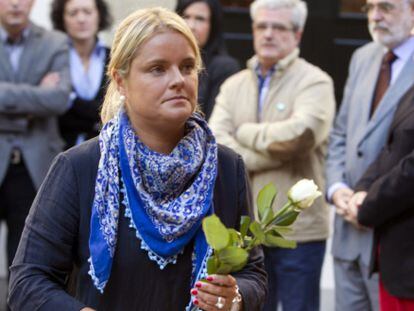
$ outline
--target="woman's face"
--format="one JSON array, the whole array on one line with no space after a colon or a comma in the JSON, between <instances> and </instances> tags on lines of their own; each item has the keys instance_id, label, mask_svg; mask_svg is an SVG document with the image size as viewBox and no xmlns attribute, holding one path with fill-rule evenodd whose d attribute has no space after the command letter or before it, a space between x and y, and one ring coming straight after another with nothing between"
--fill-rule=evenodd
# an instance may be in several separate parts
<instances>
[{"instance_id":1,"label":"woman's face","mask_svg":"<svg viewBox=\"0 0 414 311\"><path fill-rule=\"evenodd\" d=\"M204 2L195 2L186 8L183 13L183 17L189 26L197 40L199 47L204 47L208 40L210 32L210 20L211 14L209 6Z\"/></svg>"},{"instance_id":2,"label":"woman's face","mask_svg":"<svg viewBox=\"0 0 414 311\"><path fill-rule=\"evenodd\" d=\"M99 14L96 5L95 0L70 0L66 2L64 13L64 23L66 31L71 38L76 41L80 41L89 40L95 37L98 31L99 25Z\"/></svg>"},{"instance_id":3,"label":"woman's face","mask_svg":"<svg viewBox=\"0 0 414 311\"><path fill-rule=\"evenodd\" d=\"M182 128L186 121L196 108L197 89L198 83L195 53L184 36L174 31L166 31L155 35L141 46L131 64L129 73L126 78L122 78L119 74L115 73L115 77L121 94L126 96L126 108L132 124L138 135L142 132L154 131L176 130Z\"/></svg>"}]
</instances>

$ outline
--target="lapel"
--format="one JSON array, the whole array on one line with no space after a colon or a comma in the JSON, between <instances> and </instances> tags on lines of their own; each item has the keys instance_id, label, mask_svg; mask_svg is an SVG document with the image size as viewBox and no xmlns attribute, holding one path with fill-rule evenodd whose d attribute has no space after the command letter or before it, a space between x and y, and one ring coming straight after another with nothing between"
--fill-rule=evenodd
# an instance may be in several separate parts
<instances>
[{"instance_id":1,"label":"lapel","mask_svg":"<svg viewBox=\"0 0 414 311\"><path fill-rule=\"evenodd\" d=\"M5 48L4 47L3 43L0 43L0 80L14 81L14 72L11 64L9 55Z\"/></svg>"},{"instance_id":2,"label":"lapel","mask_svg":"<svg viewBox=\"0 0 414 311\"><path fill-rule=\"evenodd\" d=\"M404 96L400 101L400 103L396 112L392 123L390 129L389 133L390 132L395 128L402 123L402 121L408 117L410 117L414 112L414 86L410 88L410 89Z\"/></svg>"},{"instance_id":3,"label":"lapel","mask_svg":"<svg viewBox=\"0 0 414 311\"><path fill-rule=\"evenodd\" d=\"M400 101L402 97L414 83L414 64L413 55L411 55L394 84L387 90L382 99L378 107L373 116L369 122L361 141L368 137L373 130L374 130L380 125L384 118L388 116L395 109L397 105ZM370 109L371 104L365 105L364 109ZM370 104L372 101L372 97L371 99Z\"/></svg>"},{"instance_id":4,"label":"lapel","mask_svg":"<svg viewBox=\"0 0 414 311\"><path fill-rule=\"evenodd\" d=\"M359 79L358 83L358 87L361 91L358 95L358 100L361 104L359 108L358 118L366 124L370 117L371 104L372 102L379 73L383 56L383 47L379 46L372 54L370 57L371 61L368 61L368 58L366 58L362 61L366 61L367 65L363 69L361 75L365 75L363 79ZM366 128L360 127L365 130L360 134L364 134Z\"/></svg>"},{"instance_id":5,"label":"lapel","mask_svg":"<svg viewBox=\"0 0 414 311\"><path fill-rule=\"evenodd\" d=\"M42 35L42 29L32 24L31 25L31 29L29 34L24 45L23 51L19 63L19 68L16 74L16 78L18 82L27 81L27 76L33 68L33 64L36 60L36 57L38 57L42 54L37 51L37 50L44 47L38 42Z\"/></svg>"}]
</instances>

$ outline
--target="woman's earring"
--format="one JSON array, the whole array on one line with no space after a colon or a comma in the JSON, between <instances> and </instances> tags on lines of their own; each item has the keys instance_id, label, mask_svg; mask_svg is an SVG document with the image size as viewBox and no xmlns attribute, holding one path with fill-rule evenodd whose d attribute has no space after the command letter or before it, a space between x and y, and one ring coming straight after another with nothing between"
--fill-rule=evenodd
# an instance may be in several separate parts
<instances>
[{"instance_id":1,"label":"woman's earring","mask_svg":"<svg viewBox=\"0 0 414 311\"><path fill-rule=\"evenodd\" d=\"M126 99L125 95L120 95L119 101L120 99L120 105L123 107L125 105L125 101Z\"/></svg>"}]
</instances>

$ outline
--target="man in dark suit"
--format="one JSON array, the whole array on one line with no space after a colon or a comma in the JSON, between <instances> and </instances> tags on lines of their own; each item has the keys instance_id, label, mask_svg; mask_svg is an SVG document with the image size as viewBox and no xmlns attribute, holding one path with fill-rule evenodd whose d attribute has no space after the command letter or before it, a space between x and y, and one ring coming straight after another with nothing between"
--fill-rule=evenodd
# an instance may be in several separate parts
<instances>
[{"instance_id":1,"label":"man in dark suit","mask_svg":"<svg viewBox=\"0 0 414 311\"><path fill-rule=\"evenodd\" d=\"M366 0L364 8L367 14L368 24L373 41L356 50L352 57L349 68L349 73L340 110L331 133L326 167L327 185L327 196L336 209L332 247L335 278L335 301L336 311L378 311L378 276L369 277L370 250L373 243L373 231L361 228L348 221L347 212L348 202L355 190L356 183L369 166L377 157L386 142L386 137L395 112L402 97L414 83L414 36L410 33L414 26L414 0Z\"/></svg>"},{"instance_id":2,"label":"man in dark suit","mask_svg":"<svg viewBox=\"0 0 414 311\"><path fill-rule=\"evenodd\" d=\"M56 116L64 112L68 107L68 101L70 89L70 78L68 68L67 38L58 32L49 32L29 22L29 14L34 0L0 0L0 160L0 219L6 219L8 228L8 260L10 265L14 256L24 224L25 219L36 192L45 175L54 156L62 149L63 143L58 134Z\"/></svg>"},{"instance_id":3,"label":"man in dark suit","mask_svg":"<svg viewBox=\"0 0 414 311\"><path fill-rule=\"evenodd\" d=\"M356 185L357 191L350 200L349 207L353 216L362 225L374 228L375 242L372 250L373 254L370 267L372 271L379 270L380 276L380 298L381 310L414 310L414 195L413 191L414 187L414 86L401 99L389 131L386 144L379 155Z\"/></svg>"}]
</instances>

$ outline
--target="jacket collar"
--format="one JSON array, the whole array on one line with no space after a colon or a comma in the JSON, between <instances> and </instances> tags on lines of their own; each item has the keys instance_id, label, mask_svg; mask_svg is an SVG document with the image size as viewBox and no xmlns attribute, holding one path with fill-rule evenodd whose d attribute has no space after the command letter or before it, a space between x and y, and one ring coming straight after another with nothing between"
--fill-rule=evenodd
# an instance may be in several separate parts
<instances>
[{"instance_id":1,"label":"jacket collar","mask_svg":"<svg viewBox=\"0 0 414 311\"><path fill-rule=\"evenodd\" d=\"M276 71L281 72L282 72L294 62L299 56L300 51L299 48L295 48L293 51L284 58L280 60L275 64L276 68ZM260 64L257 55L255 55L247 61L247 68L255 72L256 68L261 65Z\"/></svg>"}]
</instances>

